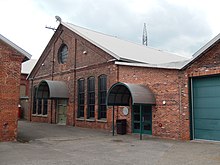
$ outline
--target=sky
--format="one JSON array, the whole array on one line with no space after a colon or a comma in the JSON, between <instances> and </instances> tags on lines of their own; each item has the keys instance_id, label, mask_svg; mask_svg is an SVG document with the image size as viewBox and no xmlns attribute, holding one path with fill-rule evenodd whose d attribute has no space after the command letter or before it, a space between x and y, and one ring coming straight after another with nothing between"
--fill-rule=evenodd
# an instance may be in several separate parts
<instances>
[{"instance_id":1,"label":"sky","mask_svg":"<svg viewBox=\"0 0 220 165\"><path fill-rule=\"evenodd\" d=\"M142 38L144 22L147 26L148 42L148 46L161 50L175 53L183 56L190 57L203 46L220 32L220 12L219 8L220 4L220 0L134 0L0 0L0 33L7 38L31 54L33 59L38 59L55 31L45 28L45 26L57 28L59 24L55 18L56 15L60 16L63 22L68 22L100 32L107 34L116 36L121 39L130 41L136 43L142 44Z\"/></svg>"}]
</instances>

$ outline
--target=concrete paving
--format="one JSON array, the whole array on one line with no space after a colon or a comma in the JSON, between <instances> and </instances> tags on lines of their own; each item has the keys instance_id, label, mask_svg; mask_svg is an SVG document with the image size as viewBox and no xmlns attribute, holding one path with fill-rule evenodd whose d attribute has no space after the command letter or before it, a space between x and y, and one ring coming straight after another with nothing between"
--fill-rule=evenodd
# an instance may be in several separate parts
<instances>
[{"instance_id":1,"label":"concrete paving","mask_svg":"<svg viewBox=\"0 0 220 165\"><path fill-rule=\"evenodd\" d=\"M80 128L68 126L54 125L42 123L32 123L25 121L19 121L19 125L18 142L4 142L0 143L0 165L78 165L113 165L117 164L124 165L198 165L220 165L220 143L194 142L185 142L146 137L140 142L138 135L117 135L113 137L110 132L91 129Z\"/></svg>"}]
</instances>

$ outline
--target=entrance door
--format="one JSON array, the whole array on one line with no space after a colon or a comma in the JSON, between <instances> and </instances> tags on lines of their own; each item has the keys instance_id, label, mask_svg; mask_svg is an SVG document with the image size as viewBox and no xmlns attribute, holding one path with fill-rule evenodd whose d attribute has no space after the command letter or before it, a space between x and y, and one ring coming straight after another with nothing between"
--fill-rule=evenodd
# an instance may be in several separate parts
<instances>
[{"instance_id":1,"label":"entrance door","mask_svg":"<svg viewBox=\"0 0 220 165\"><path fill-rule=\"evenodd\" d=\"M67 113L67 100L58 100L57 103L58 114L57 123L59 124L66 125Z\"/></svg>"},{"instance_id":2,"label":"entrance door","mask_svg":"<svg viewBox=\"0 0 220 165\"><path fill-rule=\"evenodd\" d=\"M140 105L134 105L133 108L133 133L140 133L140 124L141 126L140 120L140 116L142 119L142 133L146 134L150 134L151 136L152 132L152 109L150 105L148 106L143 105L142 108L142 115L141 117L140 114Z\"/></svg>"}]
</instances>

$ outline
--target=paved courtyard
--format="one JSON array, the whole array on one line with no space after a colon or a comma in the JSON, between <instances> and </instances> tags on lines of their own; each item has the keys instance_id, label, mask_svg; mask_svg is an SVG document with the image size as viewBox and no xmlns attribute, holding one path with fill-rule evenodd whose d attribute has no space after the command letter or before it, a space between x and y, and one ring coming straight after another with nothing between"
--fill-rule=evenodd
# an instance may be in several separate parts
<instances>
[{"instance_id":1,"label":"paved courtyard","mask_svg":"<svg viewBox=\"0 0 220 165\"><path fill-rule=\"evenodd\" d=\"M67 126L46 124L42 123L32 123L25 121L19 121L19 125L18 142L4 142L0 143L0 165L54 165L58 164L63 165L113 165L117 164L122 165L196 165L220 165L220 143L194 142L184 142L146 137L140 142L138 135L117 135L113 137L110 132L81 128Z\"/></svg>"}]
</instances>

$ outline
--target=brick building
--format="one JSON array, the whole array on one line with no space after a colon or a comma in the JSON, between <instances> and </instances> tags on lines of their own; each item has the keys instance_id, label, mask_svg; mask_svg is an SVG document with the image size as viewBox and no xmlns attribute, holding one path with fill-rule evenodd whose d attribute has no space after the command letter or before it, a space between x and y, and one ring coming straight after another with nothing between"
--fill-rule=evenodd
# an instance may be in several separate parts
<instances>
[{"instance_id":1,"label":"brick building","mask_svg":"<svg viewBox=\"0 0 220 165\"><path fill-rule=\"evenodd\" d=\"M180 139L184 140L197 139L220 140L220 114L217 110L220 106L218 102L219 94L215 93L214 88L219 89L219 68L220 56L219 41L220 35L213 39L193 55L192 59L188 59L180 56L121 40L116 37L110 36L67 23L61 22L55 33L48 44L30 75L29 75L31 95L30 105L32 114L30 118L31 121L61 124L83 127L104 129L111 130L116 121L120 119L126 119L127 126L126 127L128 133L142 133L165 138ZM213 98L215 98L214 107L208 105L213 102ZM213 111L213 115L209 114Z\"/></svg>"},{"instance_id":2,"label":"brick building","mask_svg":"<svg viewBox=\"0 0 220 165\"><path fill-rule=\"evenodd\" d=\"M6 38L4 36L0 35L0 61L1 59L0 66L0 120L0 141L12 141L16 139L17 131L17 119L19 100L20 75L21 73L21 63L30 59L31 55L29 54L25 51Z\"/></svg>"},{"instance_id":3,"label":"brick building","mask_svg":"<svg viewBox=\"0 0 220 165\"><path fill-rule=\"evenodd\" d=\"M29 102L28 104L29 96L28 98L29 92L29 80L27 80L27 78L31 71L35 65L37 61L36 59L31 59L27 61L22 63L21 72L20 89L20 109L19 114L18 116L23 119L28 119L28 116L30 115L29 106Z\"/></svg>"}]
</instances>

